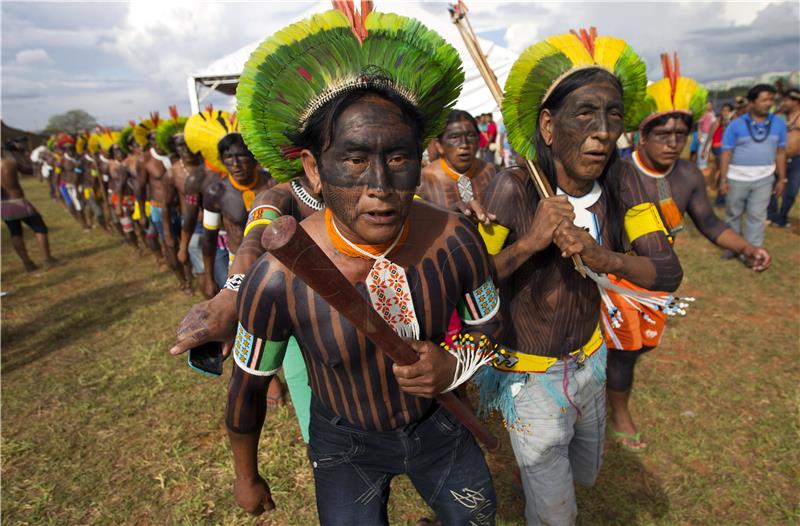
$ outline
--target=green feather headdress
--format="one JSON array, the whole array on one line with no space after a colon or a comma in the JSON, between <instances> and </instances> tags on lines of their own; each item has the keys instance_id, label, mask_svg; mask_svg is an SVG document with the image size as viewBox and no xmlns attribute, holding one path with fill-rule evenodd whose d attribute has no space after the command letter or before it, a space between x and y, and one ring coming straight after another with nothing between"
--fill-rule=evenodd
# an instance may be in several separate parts
<instances>
[{"instance_id":1,"label":"green feather headdress","mask_svg":"<svg viewBox=\"0 0 800 526\"><path fill-rule=\"evenodd\" d=\"M169 146L171 137L178 134L183 133L185 125L188 119L178 115L177 110L175 106L169 106L171 118L160 122L156 130L156 142L161 150L166 154L175 154L176 152Z\"/></svg>"},{"instance_id":2,"label":"green feather headdress","mask_svg":"<svg viewBox=\"0 0 800 526\"><path fill-rule=\"evenodd\" d=\"M708 95L707 89L691 78L680 76L680 65L677 53L674 54L674 60L671 64L667 53L661 55L664 78L647 86L646 95L640 107L639 116L640 128L644 128L647 123L660 116L675 113L681 113L691 115L694 122L704 114Z\"/></svg>"},{"instance_id":3,"label":"green feather headdress","mask_svg":"<svg viewBox=\"0 0 800 526\"><path fill-rule=\"evenodd\" d=\"M265 40L251 55L244 68L237 90L237 111L242 135L247 146L261 165L268 169L275 180L286 181L303 174L298 149L289 137L302 130L312 115L339 94L363 88L394 92L415 107L423 121L423 143L428 144L445 126L447 115L457 100L464 78L459 53L440 36L413 19L389 13L370 12L370 3L362 3L362 13L355 13L351 2L336 2L337 8L288 26Z\"/></svg>"},{"instance_id":4,"label":"green feather headdress","mask_svg":"<svg viewBox=\"0 0 800 526\"><path fill-rule=\"evenodd\" d=\"M626 130L633 130L639 125L639 107L644 96L647 83L646 66L633 49L623 40L611 37L598 36L595 27L587 31L573 32L552 37L531 46L522 53L511 69L505 85L502 112L510 143L516 152L530 160L535 159L535 149L540 108L556 86L572 73L585 68L601 68L607 70L617 78L622 86Z\"/></svg>"},{"instance_id":5,"label":"green feather headdress","mask_svg":"<svg viewBox=\"0 0 800 526\"><path fill-rule=\"evenodd\" d=\"M117 142L122 152L126 155L130 154L129 143L134 131L134 127L137 125L133 122L129 122L130 125L121 131Z\"/></svg>"}]
</instances>

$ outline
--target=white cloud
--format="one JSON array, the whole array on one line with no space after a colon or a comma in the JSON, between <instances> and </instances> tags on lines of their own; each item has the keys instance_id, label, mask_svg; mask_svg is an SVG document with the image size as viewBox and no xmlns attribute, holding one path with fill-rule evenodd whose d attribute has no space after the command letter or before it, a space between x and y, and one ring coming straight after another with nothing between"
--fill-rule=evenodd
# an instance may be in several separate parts
<instances>
[{"instance_id":1,"label":"white cloud","mask_svg":"<svg viewBox=\"0 0 800 526\"><path fill-rule=\"evenodd\" d=\"M43 48L38 48L36 49L28 49L21 51L16 54L16 62L21 65L42 64L51 64L53 61L49 54Z\"/></svg>"}]
</instances>

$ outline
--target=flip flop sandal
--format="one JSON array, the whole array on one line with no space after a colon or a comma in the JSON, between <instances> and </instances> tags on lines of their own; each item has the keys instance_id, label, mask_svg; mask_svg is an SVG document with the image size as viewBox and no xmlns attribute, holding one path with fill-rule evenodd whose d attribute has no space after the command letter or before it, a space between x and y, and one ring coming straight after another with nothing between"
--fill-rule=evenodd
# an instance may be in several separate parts
<instances>
[{"instance_id":1,"label":"flip flop sandal","mask_svg":"<svg viewBox=\"0 0 800 526\"><path fill-rule=\"evenodd\" d=\"M615 442L624 449L631 452L638 453L645 451L647 448L647 444L641 440L641 431L634 434L612 431L612 436ZM625 441L632 441L637 445L633 445Z\"/></svg>"}]
</instances>

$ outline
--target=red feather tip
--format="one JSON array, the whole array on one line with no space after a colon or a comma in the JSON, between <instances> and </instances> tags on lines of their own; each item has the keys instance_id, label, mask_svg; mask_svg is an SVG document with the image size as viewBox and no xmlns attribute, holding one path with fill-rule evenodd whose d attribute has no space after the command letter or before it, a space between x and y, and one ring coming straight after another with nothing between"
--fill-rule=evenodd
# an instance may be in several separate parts
<instances>
[{"instance_id":1,"label":"red feather tip","mask_svg":"<svg viewBox=\"0 0 800 526\"><path fill-rule=\"evenodd\" d=\"M596 37L597 39L598 33L596 27L593 26L588 30L581 28L577 33L574 29L569 31L578 38L592 58L594 58L595 46L594 46Z\"/></svg>"},{"instance_id":2,"label":"red feather tip","mask_svg":"<svg viewBox=\"0 0 800 526\"><path fill-rule=\"evenodd\" d=\"M136 127L137 124L136 123L134 120L129 120L128 122L131 127Z\"/></svg>"},{"instance_id":3,"label":"red feather tip","mask_svg":"<svg viewBox=\"0 0 800 526\"><path fill-rule=\"evenodd\" d=\"M370 0L361 0L361 13L356 12L353 0L332 0L333 8L342 11L347 17L350 22L352 31L362 45L364 40L367 36L368 32L365 26L365 22L368 15L374 8L374 3Z\"/></svg>"},{"instance_id":4,"label":"red feather tip","mask_svg":"<svg viewBox=\"0 0 800 526\"><path fill-rule=\"evenodd\" d=\"M177 121L177 120L179 116L176 105L172 105L168 107L170 115L172 119Z\"/></svg>"},{"instance_id":5,"label":"red feather tip","mask_svg":"<svg viewBox=\"0 0 800 526\"><path fill-rule=\"evenodd\" d=\"M210 104L206 104L205 109L206 112L211 113L214 111L213 108L213 104L209 103Z\"/></svg>"},{"instance_id":6,"label":"red feather tip","mask_svg":"<svg viewBox=\"0 0 800 526\"><path fill-rule=\"evenodd\" d=\"M150 117L153 123L154 127L157 127L160 119L158 111L152 111L154 112L150 112Z\"/></svg>"}]
</instances>

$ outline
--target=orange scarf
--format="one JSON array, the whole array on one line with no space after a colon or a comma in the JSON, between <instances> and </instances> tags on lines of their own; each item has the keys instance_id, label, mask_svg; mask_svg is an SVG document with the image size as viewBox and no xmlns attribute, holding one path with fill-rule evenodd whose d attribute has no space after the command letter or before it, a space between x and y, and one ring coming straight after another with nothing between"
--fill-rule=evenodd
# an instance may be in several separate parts
<instances>
[{"instance_id":1,"label":"orange scarf","mask_svg":"<svg viewBox=\"0 0 800 526\"><path fill-rule=\"evenodd\" d=\"M325 211L325 216L326 230L336 250L347 256L365 259L369 258L351 247L349 243L342 237L334 226L333 221L333 214L328 207ZM395 243L395 239L385 243L377 245L351 243L362 250L376 257L382 256L386 256L385 252ZM400 247L406 241L409 231L409 220L407 219L404 225L395 249Z\"/></svg>"},{"instance_id":2,"label":"orange scarf","mask_svg":"<svg viewBox=\"0 0 800 526\"><path fill-rule=\"evenodd\" d=\"M460 174L448 166L443 156L440 160L440 165L445 174L453 180L458 182L459 178L463 175L470 179L473 177L473 169L475 165L474 160L468 171L464 174Z\"/></svg>"},{"instance_id":3,"label":"orange scarf","mask_svg":"<svg viewBox=\"0 0 800 526\"><path fill-rule=\"evenodd\" d=\"M234 188L243 193L241 196L246 209L249 213L256 194L251 190L261 182L261 176L257 171L254 179L250 184L244 185L237 183L233 177L229 177L230 182Z\"/></svg>"}]
</instances>

